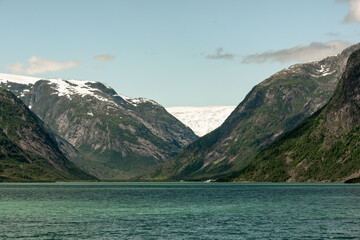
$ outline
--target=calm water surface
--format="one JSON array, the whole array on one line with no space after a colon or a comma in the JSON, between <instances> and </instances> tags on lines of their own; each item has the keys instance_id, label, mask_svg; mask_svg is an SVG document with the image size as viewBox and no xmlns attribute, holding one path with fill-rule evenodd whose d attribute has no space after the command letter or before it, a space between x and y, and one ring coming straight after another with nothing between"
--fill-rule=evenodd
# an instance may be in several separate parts
<instances>
[{"instance_id":1,"label":"calm water surface","mask_svg":"<svg viewBox=\"0 0 360 240\"><path fill-rule=\"evenodd\" d=\"M53 184L0 184L0 239L171 239L360 239L360 185L328 184L255 184L233 183L55 183Z\"/></svg>"}]
</instances>

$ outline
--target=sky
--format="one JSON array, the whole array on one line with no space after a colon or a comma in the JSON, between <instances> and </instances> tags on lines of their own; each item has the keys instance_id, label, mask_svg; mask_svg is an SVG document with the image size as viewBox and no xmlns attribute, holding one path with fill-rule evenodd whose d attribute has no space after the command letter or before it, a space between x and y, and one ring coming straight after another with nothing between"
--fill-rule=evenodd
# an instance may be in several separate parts
<instances>
[{"instance_id":1,"label":"sky","mask_svg":"<svg viewBox=\"0 0 360 240\"><path fill-rule=\"evenodd\" d=\"M145 97L156 101L166 107L183 106L238 105L254 86L282 69L296 63L318 60L330 55L335 55L348 46L359 42L360 34L360 0L177 0L65 0L59 1L37 0L0 0L0 72L47 78L62 78L99 81L108 84L120 94L132 97Z\"/></svg>"}]
</instances>

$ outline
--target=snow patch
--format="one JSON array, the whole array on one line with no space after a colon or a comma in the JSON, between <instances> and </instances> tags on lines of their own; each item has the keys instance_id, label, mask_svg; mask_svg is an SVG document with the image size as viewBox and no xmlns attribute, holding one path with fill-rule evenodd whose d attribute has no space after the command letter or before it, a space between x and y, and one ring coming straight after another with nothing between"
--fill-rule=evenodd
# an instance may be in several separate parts
<instances>
[{"instance_id":1,"label":"snow patch","mask_svg":"<svg viewBox=\"0 0 360 240\"><path fill-rule=\"evenodd\" d=\"M156 105L161 106L158 103L152 100L145 98L133 98L123 95L117 95L119 96L125 100L127 102L135 106L136 106L141 103L148 103L148 102L154 105Z\"/></svg>"},{"instance_id":2,"label":"snow patch","mask_svg":"<svg viewBox=\"0 0 360 240\"><path fill-rule=\"evenodd\" d=\"M237 106L208 106L202 107L185 106L181 107L170 107L166 108L167 111L178 119L187 126L191 128L197 136L202 136L212 131L221 125L231 113L235 108Z\"/></svg>"},{"instance_id":3,"label":"snow patch","mask_svg":"<svg viewBox=\"0 0 360 240\"><path fill-rule=\"evenodd\" d=\"M115 105L117 104L111 100L108 99L97 94L95 93L97 92L101 92L99 89L93 88L88 84L91 83L96 83L95 81L75 80L53 79L47 79L50 83L56 85L56 86L52 88L58 92L58 96L67 96L71 101L71 95L79 95L83 97L86 96L91 96L96 98L101 101L111 103Z\"/></svg>"},{"instance_id":4,"label":"snow patch","mask_svg":"<svg viewBox=\"0 0 360 240\"><path fill-rule=\"evenodd\" d=\"M330 68L323 65L321 65L320 68L320 70L316 70L317 72L321 74L322 75L317 76L313 75L311 76L316 77L326 76L334 73L336 70L330 72Z\"/></svg>"},{"instance_id":5,"label":"snow patch","mask_svg":"<svg viewBox=\"0 0 360 240\"><path fill-rule=\"evenodd\" d=\"M318 72L322 73L326 70L325 69L324 65L321 65L321 69L316 71L318 71Z\"/></svg>"},{"instance_id":6,"label":"snow patch","mask_svg":"<svg viewBox=\"0 0 360 240\"><path fill-rule=\"evenodd\" d=\"M108 85L104 83L102 83L105 87L111 90L113 89Z\"/></svg>"},{"instance_id":7,"label":"snow patch","mask_svg":"<svg viewBox=\"0 0 360 240\"><path fill-rule=\"evenodd\" d=\"M127 101L128 100L133 98L128 97L128 96L116 94L116 95L113 96L119 96L125 100Z\"/></svg>"},{"instance_id":8,"label":"snow patch","mask_svg":"<svg viewBox=\"0 0 360 240\"><path fill-rule=\"evenodd\" d=\"M42 79L40 78L25 76L23 76L10 74L0 73L0 83L6 83L10 82L20 84L27 85L34 84L38 81Z\"/></svg>"},{"instance_id":9,"label":"snow patch","mask_svg":"<svg viewBox=\"0 0 360 240\"><path fill-rule=\"evenodd\" d=\"M86 95L90 95L95 97L97 96L93 93L99 90L95 89L94 89L87 85L85 84L90 83L94 83L96 82L88 81L73 80L55 79L47 79L45 80L49 81L53 88L53 89L57 91L57 95L60 96L66 96L70 98L70 94L71 95L77 94L83 97Z\"/></svg>"}]
</instances>

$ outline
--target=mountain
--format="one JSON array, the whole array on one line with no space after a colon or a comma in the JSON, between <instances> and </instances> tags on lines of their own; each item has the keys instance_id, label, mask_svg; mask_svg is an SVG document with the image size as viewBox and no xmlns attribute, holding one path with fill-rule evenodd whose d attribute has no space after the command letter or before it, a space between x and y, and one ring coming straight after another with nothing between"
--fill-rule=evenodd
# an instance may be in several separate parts
<instances>
[{"instance_id":1,"label":"mountain","mask_svg":"<svg viewBox=\"0 0 360 240\"><path fill-rule=\"evenodd\" d=\"M66 158L59 149L55 141L38 118L25 106L23 102L10 92L0 88L0 181L58 181L91 180L97 179L81 170Z\"/></svg>"},{"instance_id":2,"label":"mountain","mask_svg":"<svg viewBox=\"0 0 360 240\"><path fill-rule=\"evenodd\" d=\"M320 61L294 65L273 75L253 88L220 127L191 144L179 155L170 161L160 165L151 176L158 179L177 179L198 180L211 179L235 173L248 165L260 150L266 147L284 133L292 129L299 123L324 106L330 99L341 76L345 69L347 60L351 53L360 48L360 43L345 49L340 55L328 57Z\"/></svg>"},{"instance_id":3,"label":"mountain","mask_svg":"<svg viewBox=\"0 0 360 240\"><path fill-rule=\"evenodd\" d=\"M235 106L204 106L200 107L188 106L181 106L177 107L167 107L166 110L178 119L183 123L194 131L197 136L203 136L208 133L220 126L231 113L235 108Z\"/></svg>"},{"instance_id":4,"label":"mountain","mask_svg":"<svg viewBox=\"0 0 360 240\"><path fill-rule=\"evenodd\" d=\"M360 181L360 150L359 146L360 142L360 49L351 55L348 61L347 67L332 98L325 107L308 119L303 122L293 130L282 137L260 153L250 165L238 174L232 177L237 180L256 181L274 181L279 182L286 181L290 182L339 181L347 181L351 182Z\"/></svg>"},{"instance_id":5,"label":"mountain","mask_svg":"<svg viewBox=\"0 0 360 240\"><path fill-rule=\"evenodd\" d=\"M170 114L160 105L154 101L143 98L131 98L119 95L110 87L100 82L58 79L45 79L7 74L0 74L0 86L11 91L17 96L55 132L59 137L67 141L79 151L80 157L68 146L63 146L62 150L67 150L68 157L81 168L102 179L127 179L138 175L157 164L169 159L179 153L181 149L197 138L193 131Z\"/></svg>"}]
</instances>

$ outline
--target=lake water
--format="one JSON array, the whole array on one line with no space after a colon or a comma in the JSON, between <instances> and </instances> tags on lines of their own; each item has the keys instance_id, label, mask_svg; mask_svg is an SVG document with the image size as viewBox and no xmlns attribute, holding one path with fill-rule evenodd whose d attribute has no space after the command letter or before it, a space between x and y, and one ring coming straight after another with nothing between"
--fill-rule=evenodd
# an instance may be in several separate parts
<instances>
[{"instance_id":1,"label":"lake water","mask_svg":"<svg viewBox=\"0 0 360 240\"><path fill-rule=\"evenodd\" d=\"M330 184L267 184L223 183L56 183L50 184L0 184L0 239L130 239L333 239L360 239L360 185Z\"/></svg>"}]
</instances>

